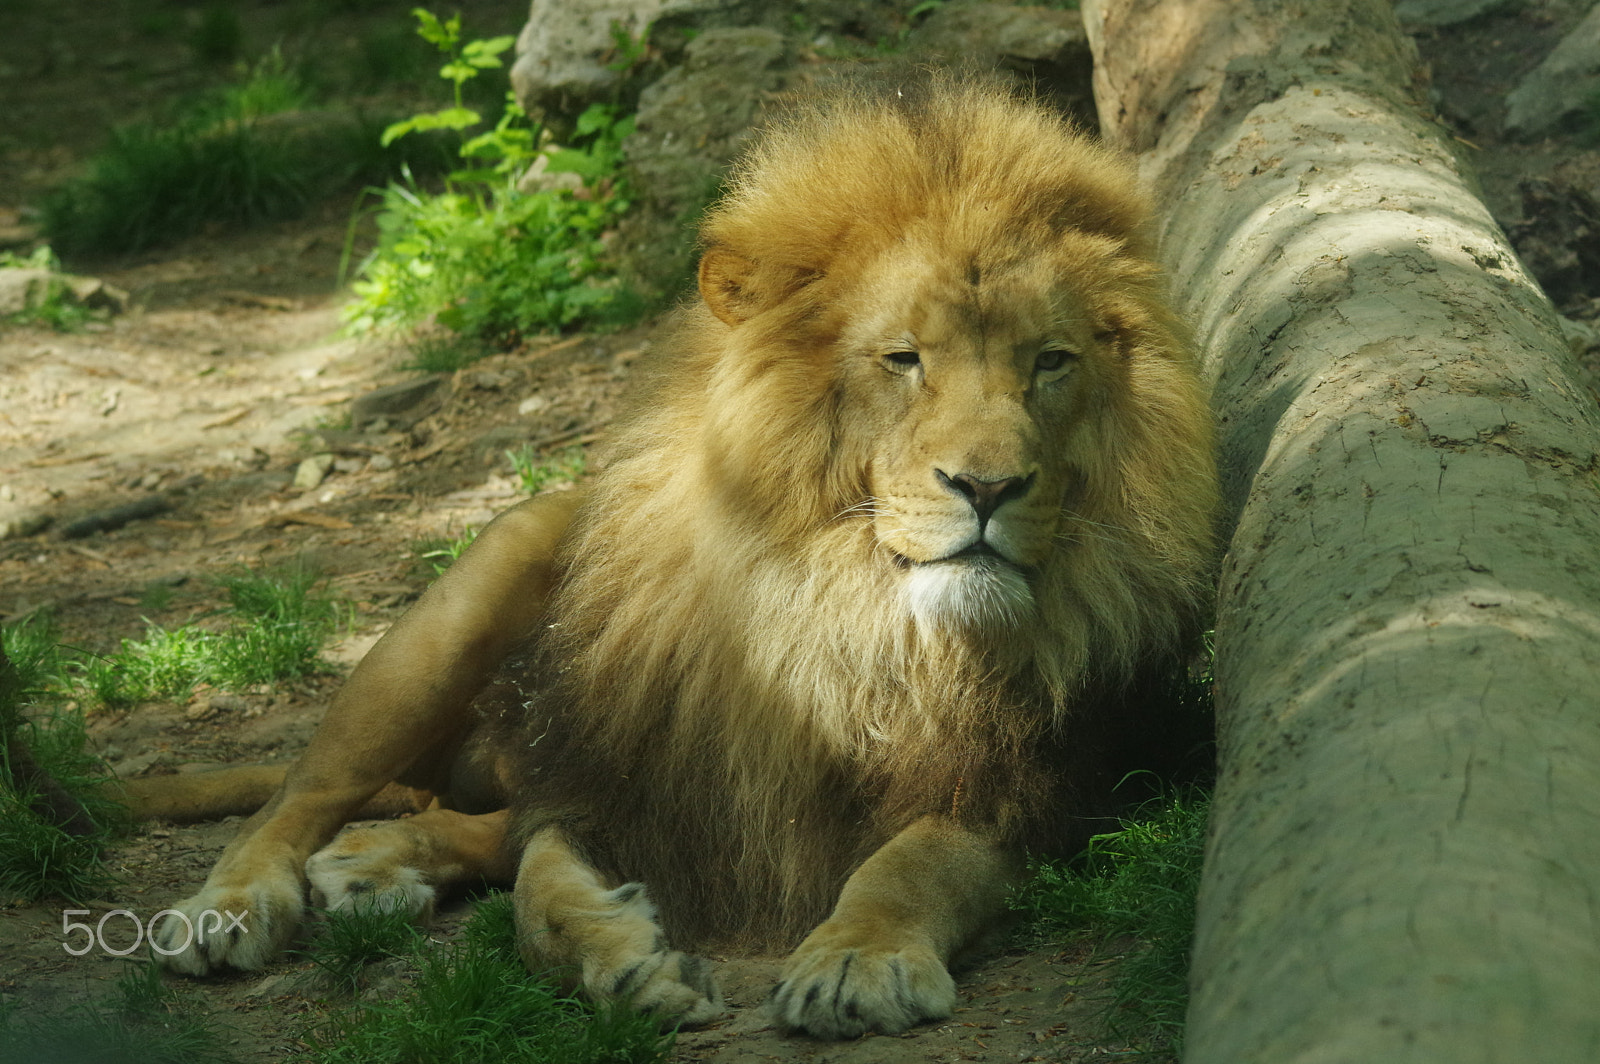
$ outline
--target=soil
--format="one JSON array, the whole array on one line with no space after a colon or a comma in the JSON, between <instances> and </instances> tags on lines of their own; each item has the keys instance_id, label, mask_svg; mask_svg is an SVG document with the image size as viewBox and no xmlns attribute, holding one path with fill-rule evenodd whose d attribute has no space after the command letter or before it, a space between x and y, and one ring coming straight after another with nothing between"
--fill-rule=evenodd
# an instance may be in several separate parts
<instances>
[{"instance_id":1,"label":"soil","mask_svg":"<svg viewBox=\"0 0 1600 1064\"><path fill-rule=\"evenodd\" d=\"M0 516L48 515L50 527L0 542L0 620L48 609L70 643L102 652L144 632L147 621L177 626L222 604L214 576L240 564L257 570L302 560L319 568L355 612L324 674L218 699L202 690L187 702L90 715L90 738L119 772L133 775L293 757L304 745L340 676L425 587L433 572L417 544L479 525L519 497L504 451L527 442L546 449L601 441L634 359L651 344L654 322L618 334L538 338L450 375L433 407L355 432L347 425L351 399L413 377L397 344L340 336L338 269L350 204L342 199L300 220L243 232L212 232L138 258L86 265L133 297L131 310L76 334L13 326L0 331ZM1106 1036L1100 1017L1112 962L1081 944L1002 950L963 975L957 1015L900 1037L831 1044L779 1036L759 1006L777 970L775 958L717 958L731 1011L726 1020L679 1038L678 1060L935 1061L1067 1061L1123 1055L1129 1047ZM0 65L9 128L0 138L0 238L25 220L30 202L93 149L107 119L125 117L129 100L149 100L204 81L188 70L181 40L150 40L127 5L61 0L9 26ZM1565 140L1501 146L1493 103L1576 19L1564 6L1547 4L1548 17L1497 16L1418 38L1439 87L1441 120L1453 123L1496 211L1508 226L1523 221L1517 182L1592 157ZM31 1012L107 998L127 961L97 953L75 958L63 951L62 902L7 904L0 898L0 996ZM301 962L286 961L263 972L208 980L198 993L228 1023L238 1059L269 1062L293 1053L330 1005ZM195 889L237 825L226 821L188 826L145 824L108 854L125 883L112 896L87 903L91 922L115 907L148 916ZM78 539L59 534L74 519L158 495L163 512ZM526 12L522 2L467 4L486 32L514 32ZM333 473L313 489L292 486L299 461L319 452L336 456ZM347 4L337 29L354 34L373 5ZM465 902L444 911L429 933L447 938L460 921ZM278 5L238 4L254 34ZM1563 308L1580 319L1600 312L1593 290ZM73 51L93 39L94 56Z\"/></svg>"}]
</instances>

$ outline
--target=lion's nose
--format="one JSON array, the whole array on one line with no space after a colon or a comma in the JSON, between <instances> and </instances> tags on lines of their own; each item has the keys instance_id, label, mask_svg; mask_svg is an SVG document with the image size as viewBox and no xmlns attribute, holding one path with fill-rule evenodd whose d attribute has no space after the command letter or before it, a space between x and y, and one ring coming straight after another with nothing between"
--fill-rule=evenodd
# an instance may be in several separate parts
<instances>
[{"instance_id":1,"label":"lion's nose","mask_svg":"<svg viewBox=\"0 0 1600 1064\"><path fill-rule=\"evenodd\" d=\"M965 497L976 513L981 524L986 523L992 514L1004 503L1024 496L1031 486L1032 476L1003 478L994 480L985 480L963 473L951 476L936 468L935 473L942 486Z\"/></svg>"}]
</instances>

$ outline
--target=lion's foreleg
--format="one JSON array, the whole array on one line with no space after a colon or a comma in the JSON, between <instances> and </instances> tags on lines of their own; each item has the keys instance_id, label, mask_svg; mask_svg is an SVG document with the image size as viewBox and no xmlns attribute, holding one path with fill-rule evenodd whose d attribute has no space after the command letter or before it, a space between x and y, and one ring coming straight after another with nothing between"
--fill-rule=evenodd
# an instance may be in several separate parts
<instances>
[{"instance_id":1,"label":"lion's foreleg","mask_svg":"<svg viewBox=\"0 0 1600 1064\"><path fill-rule=\"evenodd\" d=\"M950 1015L957 995L948 968L951 958L979 937L1003 909L1016 864L1002 848L946 818L930 816L916 822L877 851L848 880L832 915L809 935L788 959L773 997L780 1024L824 1038L850 1038L867 1032L898 1033L917 1023Z\"/></svg>"},{"instance_id":2,"label":"lion's foreleg","mask_svg":"<svg viewBox=\"0 0 1600 1064\"><path fill-rule=\"evenodd\" d=\"M507 810L477 816L436 808L402 820L347 828L306 862L306 872L312 888L313 903L331 910L370 908L385 911L402 910L415 917L429 916L438 893L456 884L482 880L510 883L514 869L504 850Z\"/></svg>"},{"instance_id":3,"label":"lion's foreleg","mask_svg":"<svg viewBox=\"0 0 1600 1064\"><path fill-rule=\"evenodd\" d=\"M290 940L303 917L306 861L371 797L404 772L453 747L471 721L468 708L514 641L524 636L542 610L555 577L554 550L581 495L576 491L536 498L509 510L487 526L468 550L374 646L339 692L301 759L292 766L278 795L247 823L213 869L199 893L175 905L197 927L212 921L207 912L228 913L227 932L196 940L183 950L184 923L172 920L162 923L159 944L166 965L187 974L202 974L223 966L255 970L271 960Z\"/></svg>"},{"instance_id":4,"label":"lion's foreleg","mask_svg":"<svg viewBox=\"0 0 1600 1064\"><path fill-rule=\"evenodd\" d=\"M633 882L608 890L596 872L574 852L559 828L546 828L535 835L523 852L516 879L515 896L518 948L528 968L535 973L550 971L570 985L579 985L596 1001L620 1001L657 1016L664 1025L704 1023L722 1013L722 1003L709 966L703 959L669 949L643 885Z\"/></svg>"}]
</instances>

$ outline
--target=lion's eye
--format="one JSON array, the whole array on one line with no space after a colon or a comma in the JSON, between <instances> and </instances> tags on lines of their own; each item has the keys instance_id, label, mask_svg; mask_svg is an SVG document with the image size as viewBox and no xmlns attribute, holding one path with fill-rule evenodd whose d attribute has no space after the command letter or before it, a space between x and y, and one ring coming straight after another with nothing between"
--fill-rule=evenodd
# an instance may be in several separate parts
<instances>
[{"instance_id":1,"label":"lion's eye","mask_svg":"<svg viewBox=\"0 0 1600 1064\"><path fill-rule=\"evenodd\" d=\"M920 356L918 352L913 350L894 350L886 353L884 359L890 369L903 373L911 370L920 365Z\"/></svg>"},{"instance_id":2,"label":"lion's eye","mask_svg":"<svg viewBox=\"0 0 1600 1064\"><path fill-rule=\"evenodd\" d=\"M1061 369L1077 358L1076 353L1065 349L1050 349L1040 353L1036 359L1036 370L1042 372L1053 372Z\"/></svg>"}]
</instances>

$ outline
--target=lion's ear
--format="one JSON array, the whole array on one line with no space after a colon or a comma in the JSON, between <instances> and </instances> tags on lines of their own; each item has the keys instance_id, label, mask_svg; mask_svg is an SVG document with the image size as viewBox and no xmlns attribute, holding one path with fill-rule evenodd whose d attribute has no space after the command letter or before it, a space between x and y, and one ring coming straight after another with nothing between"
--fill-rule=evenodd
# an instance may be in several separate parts
<instances>
[{"instance_id":1,"label":"lion's ear","mask_svg":"<svg viewBox=\"0 0 1600 1064\"><path fill-rule=\"evenodd\" d=\"M701 297L712 312L725 324L736 326L782 301L801 287L813 274L759 263L724 248L713 247L702 255L698 273L698 286Z\"/></svg>"}]
</instances>

